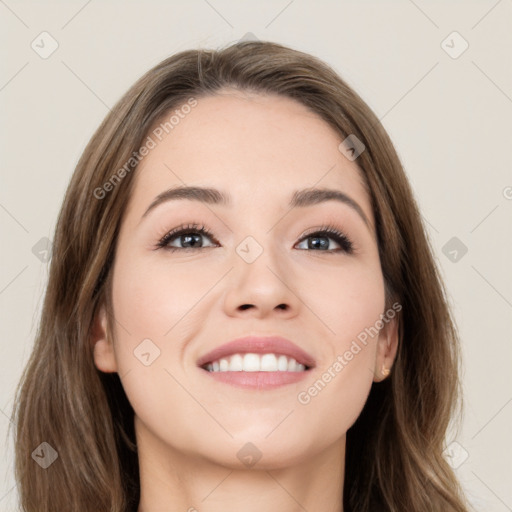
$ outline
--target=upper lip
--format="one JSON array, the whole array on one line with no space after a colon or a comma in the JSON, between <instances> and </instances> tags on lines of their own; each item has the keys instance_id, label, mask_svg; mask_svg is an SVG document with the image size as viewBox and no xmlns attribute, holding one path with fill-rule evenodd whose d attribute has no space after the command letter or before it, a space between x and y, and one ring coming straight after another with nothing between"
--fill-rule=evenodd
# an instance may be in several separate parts
<instances>
[{"instance_id":1,"label":"upper lip","mask_svg":"<svg viewBox=\"0 0 512 512\"><path fill-rule=\"evenodd\" d=\"M262 337L256 336L248 336L233 340L214 349L200 357L197 362L197 366L202 366L227 356L239 353L270 353L281 354L293 358L299 363L311 368L315 366L315 361L313 357L301 348L286 338L275 336Z\"/></svg>"}]
</instances>

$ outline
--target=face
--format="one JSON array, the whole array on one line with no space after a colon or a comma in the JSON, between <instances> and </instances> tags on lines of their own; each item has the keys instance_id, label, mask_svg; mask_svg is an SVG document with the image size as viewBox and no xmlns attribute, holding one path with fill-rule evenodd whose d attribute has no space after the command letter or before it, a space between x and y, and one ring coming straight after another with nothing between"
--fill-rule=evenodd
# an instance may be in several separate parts
<instances>
[{"instance_id":1,"label":"face","mask_svg":"<svg viewBox=\"0 0 512 512\"><path fill-rule=\"evenodd\" d=\"M150 441L162 453L180 453L232 467L244 466L241 448L263 454L258 467L275 468L303 460L344 442L345 434L361 412L373 382L381 379L382 364L390 368L396 349L395 321L380 321L386 315L383 280L370 201L357 166L338 149L343 139L325 122L301 104L285 97L227 91L201 99L161 140L152 135L156 143L138 167L133 191L120 228L112 279L113 323L108 323L103 309L98 316L101 334L95 338L95 365L104 372L118 372L129 401L133 405L138 440ZM245 357L243 346L222 355L219 366L269 363L257 372L208 371L198 365L209 352L235 339L249 336L286 338L294 345L259 346L267 356ZM168 190L182 186L213 188L230 198L224 202L160 196ZM346 200L303 201L291 206L295 191L315 188L341 192ZM294 354L300 364L297 348L310 357L305 371L290 371L294 364L275 372L280 356Z\"/></svg>"}]
</instances>

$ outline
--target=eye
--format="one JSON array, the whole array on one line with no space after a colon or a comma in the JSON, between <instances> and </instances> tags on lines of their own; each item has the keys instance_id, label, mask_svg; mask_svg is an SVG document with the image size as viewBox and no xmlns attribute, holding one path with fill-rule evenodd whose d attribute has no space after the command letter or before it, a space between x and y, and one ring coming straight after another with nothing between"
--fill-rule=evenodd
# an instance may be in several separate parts
<instances>
[{"instance_id":1,"label":"eye","mask_svg":"<svg viewBox=\"0 0 512 512\"><path fill-rule=\"evenodd\" d=\"M325 226L307 235L302 238L300 243L308 241L306 249L331 253L344 252L351 255L354 251L354 245L348 237L333 226ZM329 240L333 240L340 247L337 249L329 249L330 244Z\"/></svg>"},{"instance_id":2,"label":"eye","mask_svg":"<svg viewBox=\"0 0 512 512\"><path fill-rule=\"evenodd\" d=\"M217 243L212 233L204 226L204 225L194 224L183 225L176 228L165 235L157 244L157 248L162 248L172 252L181 250L183 251L213 247L216 245L204 246L202 242L202 237L209 238ZM300 243L308 242L306 249L316 252L338 253L343 252L351 255L354 251L354 246L350 239L343 233L333 226L324 226L302 237ZM333 241L340 247L331 249L329 240ZM172 246L177 241L182 246Z\"/></svg>"},{"instance_id":3,"label":"eye","mask_svg":"<svg viewBox=\"0 0 512 512\"><path fill-rule=\"evenodd\" d=\"M202 245L202 237L207 237L214 240L213 234L203 225L193 224L189 224L180 226L168 233L158 242L157 247L172 251L182 250L199 249L209 247ZM176 239L183 246L172 246L171 242Z\"/></svg>"}]
</instances>

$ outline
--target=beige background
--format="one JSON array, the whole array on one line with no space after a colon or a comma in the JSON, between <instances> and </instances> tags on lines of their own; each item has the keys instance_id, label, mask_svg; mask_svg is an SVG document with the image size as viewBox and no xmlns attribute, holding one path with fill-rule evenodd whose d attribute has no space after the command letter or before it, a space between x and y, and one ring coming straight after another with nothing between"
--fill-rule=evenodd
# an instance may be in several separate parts
<instances>
[{"instance_id":1,"label":"beige background","mask_svg":"<svg viewBox=\"0 0 512 512\"><path fill-rule=\"evenodd\" d=\"M47 274L44 237L52 239L54 225L67 183L85 144L113 104L142 73L172 53L189 48L222 46L252 32L257 38L276 41L313 54L327 61L356 89L379 116L392 137L416 193L449 291L463 342L466 413L461 431L451 435L450 459L477 509L486 512L512 511L512 473L510 429L512 421L512 269L512 154L512 0L452 1L401 0L391 1L329 1L295 0L257 1L207 0L154 2L86 1L47 2L0 0L0 29L3 35L0 98L2 111L0 217L2 247L0 271L1 344L0 375L0 427L6 455L1 457L0 510L16 510L17 497L12 474L13 450L7 433L14 389L31 349ZM51 49L52 38L59 46L47 59L38 54Z\"/></svg>"}]
</instances>

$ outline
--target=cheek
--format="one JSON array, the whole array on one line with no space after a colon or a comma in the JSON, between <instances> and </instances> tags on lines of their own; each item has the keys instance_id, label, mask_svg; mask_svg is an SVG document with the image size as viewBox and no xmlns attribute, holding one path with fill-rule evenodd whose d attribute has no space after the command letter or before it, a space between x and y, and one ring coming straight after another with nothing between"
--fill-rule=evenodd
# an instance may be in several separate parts
<instances>
[{"instance_id":1,"label":"cheek","mask_svg":"<svg viewBox=\"0 0 512 512\"><path fill-rule=\"evenodd\" d=\"M135 260L120 260L116 265L113 282L114 309L118 320L125 323L128 331L135 332L138 336L162 338L186 315L191 311L218 278L216 273L207 265L195 264L177 264L160 257L161 258L149 258L145 263L139 263Z\"/></svg>"},{"instance_id":2,"label":"cheek","mask_svg":"<svg viewBox=\"0 0 512 512\"><path fill-rule=\"evenodd\" d=\"M297 399L297 416L307 417L312 430L317 432L327 444L335 441L351 427L359 416L365 404L372 385L373 375L364 352L370 350L366 348L354 356L350 362L343 359L335 360L325 367L298 392Z\"/></svg>"},{"instance_id":3,"label":"cheek","mask_svg":"<svg viewBox=\"0 0 512 512\"><path fill-rule=\"evenodd\" d=\"M378 335L378 322L384 312L385 301L384 282L380 267L375 267L352 265L326 275L317 272L312 291L308 296L308 303L328 329L328 333L317 343L324 348L319 351L321 358L316 375L303 386L297 397L299 407L304 409L314 421L319 421L317 426L327 436L346 431L358 417L366 401L372 385ZM329 417L329 426L320 423ZM316 332L326 333L325 328Z\"/></svg>"},{"instance_id":4,"label":"cheek","mask_svg":"<svg viewBox=\"0 0 512 512\"><path fill-rule=\"evenodd\" d=\"M151 415L157 410L159 392L163 401L169 400L169 391L175 384L168 372L172 373L179 381L183 380L183 349L194 332L202 324L198 320L198 315L204 316L205 306L201 300L218 279L219 272L212 270L212 266L199 263L172 262L158 254L138 258L125 256L131 252L126 249L116 261L113 271L113 306L115 317L115 349L119 375L123 378L123 385L133 407L143 416L145 411ZM184 396L184 404L188 403Z\"/></svg>"},{"instance_id":5,"label":"cheek","mask_svg":"<svg viewBox=\"0 0 512 512\"><path fill-rule=\"evenodd\" d=\"M112 294L115 319L115 350L119 376L126 394L137 415L147 424L166 420L162 416L162 409L169 405L170 409L179 407L180 414L190 414L197 413L193 408L193 403L179 393L179 387L170 375L174 375L182 383L183 378L179 368L184 340L180 333L183 323L179 322L200 296L201 287L189 281L195 277L191 272L187 273L179 266L168 266L163 264L125 256L130 251L126 251L116 260L113 272Z\"/></svg>"},{"instance_id":6,"label":"cheek","mask_svg":"<svg viewBox=\"0 0 512 512\"><path fill-rule=\"evenodd\" d=\"M317 319L318 328L311 331L321 333L328 331L329 341L321 343L333 348L338 352L343 351L349 346L351 341L361 334L361 338L365 337L365 330L373 326L384 312L385 300L385 293L383 275L378 261L372 265L353 260L347 260L338 266L324 269L317 268L310 271L302 272L302 277L296 272L298 286L297 291L299 296L314 314ZM373 339L368 335L368 342Z\"/></svg>"}]
</instances>

